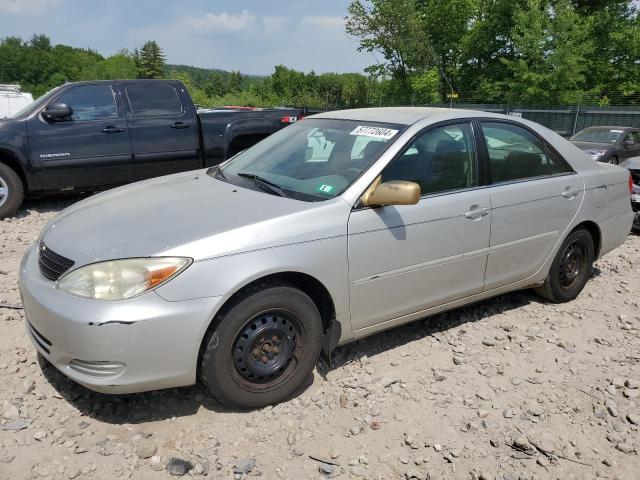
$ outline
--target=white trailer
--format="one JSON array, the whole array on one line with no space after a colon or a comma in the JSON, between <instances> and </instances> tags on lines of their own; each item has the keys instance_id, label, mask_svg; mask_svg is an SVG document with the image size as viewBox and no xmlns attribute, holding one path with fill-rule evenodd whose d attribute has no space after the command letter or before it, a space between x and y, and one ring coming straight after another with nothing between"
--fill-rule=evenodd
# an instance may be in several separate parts
<instances>
[{"instance_id":1,"label":"white trailer","mask_svg":"<svg viewBox=\"0 0 640 480\"><path fill-rule=\"evenodd\" d=\"M14 85L0 84L0 118L8 117L17 112L33 101L33 97L31 93L21 92L19 85Z\"/></svg>"}]
</instances>

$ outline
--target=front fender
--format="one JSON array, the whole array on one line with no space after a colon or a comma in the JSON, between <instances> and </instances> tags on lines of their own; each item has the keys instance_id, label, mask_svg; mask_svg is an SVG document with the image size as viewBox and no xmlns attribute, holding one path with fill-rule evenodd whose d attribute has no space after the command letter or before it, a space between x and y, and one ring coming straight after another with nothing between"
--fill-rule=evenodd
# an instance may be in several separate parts
<instances>
[{"instance_id":1,"label":"front fender","mask_svg":"<svg viewBox=\"0 0 640 480\"><path fill-rule=\"evenodd\" d=\"M342 335L344 339L351 331L350 324L348 287L347 236L337 236L324 239L262 249L240 254L229 255L196 262L173 280L159 288L156 292L166 301L181 301L201 298L225 296L229 297L247 285L259 279L270 275L287 272L303 273L314 278L324 285L333 300L337 319L343 327ZM211 319L215 316L216 312L212 312Z\"/></svg>"}]
</instances>

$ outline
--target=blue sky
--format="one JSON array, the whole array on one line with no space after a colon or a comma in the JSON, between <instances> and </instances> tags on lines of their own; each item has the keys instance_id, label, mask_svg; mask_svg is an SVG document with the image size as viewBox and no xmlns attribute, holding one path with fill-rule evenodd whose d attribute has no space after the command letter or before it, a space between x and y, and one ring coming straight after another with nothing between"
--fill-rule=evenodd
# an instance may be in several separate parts
<instances>
[{"instance_id":1,"label":"blue sky","mask_svg":"<svg viewBox=\"0 0 640 480\"><path fill-rule=\"evenodd\" d=\"M148 0L0 0L0 37L15 35L27 38L34 32L48 34L53 42L94 49L104 55L109 55L122 48L132 49L150 39L158 41L165 52L169 63L179 63L197 66L239 70L244 73L271 74L274 65L281 64L304 71L329 72L359 72L376 61L371 55L357 52L358 41L345 33L344 24L348 0L227 0L188 0L184 1Z\"/></svg>"}]
</instances>

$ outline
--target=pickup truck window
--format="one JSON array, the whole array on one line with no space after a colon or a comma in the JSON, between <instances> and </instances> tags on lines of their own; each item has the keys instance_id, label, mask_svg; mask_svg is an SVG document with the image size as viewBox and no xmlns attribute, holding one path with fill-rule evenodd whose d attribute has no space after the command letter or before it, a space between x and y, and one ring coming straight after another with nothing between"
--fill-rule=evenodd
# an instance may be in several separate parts
<instances>
[{"instance_id":1,"label":"pickup truck window","mask_svg":"<svg viewBox=\"0 0 640 480\"><path fill-rule=\"evenodd\" d=\"M166 84L129 84L125 86L125 91L132 114L137 117L153 117L175 115L182 114L183 108L178 93L173 86Z\"/></svg>"},{"instance_id":2,"label":"pickup truck window","mask_svg":"<svg viewBox=\"0 0 640 480\"><path fill-rule=\"evenodd\" d=\"M72 89L61 95L56 101L70 106L73 110L72 119L78 121L94 120L119 117L112 88L110 85L83 85Z\"/></svg>"}]
</instances>

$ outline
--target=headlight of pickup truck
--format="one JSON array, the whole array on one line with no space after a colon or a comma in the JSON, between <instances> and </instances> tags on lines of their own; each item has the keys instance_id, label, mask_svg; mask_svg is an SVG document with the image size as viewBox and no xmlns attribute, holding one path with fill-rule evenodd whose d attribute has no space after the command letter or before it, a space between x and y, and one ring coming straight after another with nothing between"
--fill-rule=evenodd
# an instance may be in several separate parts
<instances>
[{"instance_id":1,"label":"headlight of pickup truck","mask_svg":"<svg viewBox=\"0 0 640 480\"><path fill-rule=\"evenodd\" d=\"M155 258L137 258L116 260L91 264L72 271L59 280L57 288L66 292L86 298L105 300L121 300L134 297L150 290L170 280L189 266L193 261L189 258L157 257Z\"/></svg>"}]
</instances>

